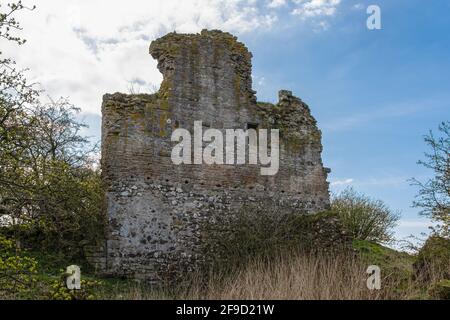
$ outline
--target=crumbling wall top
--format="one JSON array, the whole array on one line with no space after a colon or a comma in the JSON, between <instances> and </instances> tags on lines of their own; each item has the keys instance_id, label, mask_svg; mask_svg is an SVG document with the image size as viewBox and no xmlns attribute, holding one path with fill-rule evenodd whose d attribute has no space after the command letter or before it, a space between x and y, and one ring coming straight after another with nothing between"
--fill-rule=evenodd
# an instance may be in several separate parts
<instances>
[{"instance_id":1,"label":"crumbling wall top","mask_svg":"<svg viewBox=\"0 0 450 320\"><path fill-rule=\"evenodd\" d=\"M155 59L159 60L164 55L172 55L177 53L177 50L187 45L192 45L196 42L201 41L208 41L213 42L216 44L221 44L230 48L234 54L242 56L249 60L252 58L252 54L244 44L238 41L237 37L229 33L218 30L204 30L197 34L182 34L174 32L168 34L152 42L150 46L150 53Z\"/></svg>"},{"instance_id":2,"label":"crumbling wall top","mask_svg":"<svg viewBox=\"0 0 450 320\"><path fill-rule=\"evenodd\" d=\"M170 33L152 42L149 50L152 57L158 61L158 67L164 78L159 92L161 97L169 99L169 104L176 105L195 103L200 106L205 107L206 102L226 107L226 100L236 106L256 104L256 94L252 89L252 66L251 61L252 55L246 46L238 41L236 37L228 33L217 30L203 30L199 34L186 34Z\"/></svg>"}]
</instances>

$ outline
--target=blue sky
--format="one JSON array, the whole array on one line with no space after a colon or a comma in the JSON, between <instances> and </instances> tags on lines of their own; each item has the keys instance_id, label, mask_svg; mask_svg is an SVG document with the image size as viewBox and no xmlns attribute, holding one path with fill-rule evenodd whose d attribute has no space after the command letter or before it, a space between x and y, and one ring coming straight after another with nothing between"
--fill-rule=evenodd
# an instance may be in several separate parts
<instances>
[{"instance_id":1,"label":"blue sky","mask_svg":"<svg viewBox=\"0 0 450 320\"><path fill-rule=\"evenodd\" d=\"M450 120L450 20L447 15L450 10L450 2L446 1L392 0L386 1L375 1L382 9L382 30L369 31L366 27L366 7L375 2L344 2L348 9L342 8L341 14L334 16L327 30L319 32L294 27L285 32L274 32L242 37L254 53L254 74L262 83L256 85L259 99L275 101L277 88L289 88L310 105L323 133L324 163L332 169L330 179L334 193L350 185L357 190L385 201L394 209L402 211L402 222L397 230L398 238L427 231L428 221L419 218L417 209L410 207L417 190L406 181L412 177L426 179L431 173L416 164L426 149L423 138L429 129L435 129L441 121ZM365 3L362 9L351 8L357 3Z\"/></svg>"},{"instance_id":2,"label":"blue sky","mask_svg":"<svg viewBox=\"0 0 450 320\"><path fill-rule=\"evenodd\" d=\"M102 0L76 1L39 0L36 12L22 14L24 36L30 41L21 48L5 48L22 66L30 68L30 78L39 83L50 95L68 97L84 111L82 116L91 126L88 135L100 136L100 99L105 92L126 91L132 81L143 83L141 93L159 85L162 78L147 51L150 41L175 29L179 32L197 32L204 28L219 28L236 34L254 54L253 65L254 84L259 100L275 102L279 89L290 89L310 106L323 132L324 164L332 169L330 180L334 192L350 186L373 197L384 200L391 208L402 211L402 221L397 230L397 238L426 231L429 221L418 216L418 210L410 207L417 190L406 181L412 177L426 179L431 173L416 164L426 150L422 137L431 129L436 129L441 121L450 120L450 18L450 2L445 0L376 0L372 1L334 0L191 0L179 2L171 0L112 2ZM371 3L381 7L382 30L368 30L366 9Z\"/></svg>"}]
</instances>

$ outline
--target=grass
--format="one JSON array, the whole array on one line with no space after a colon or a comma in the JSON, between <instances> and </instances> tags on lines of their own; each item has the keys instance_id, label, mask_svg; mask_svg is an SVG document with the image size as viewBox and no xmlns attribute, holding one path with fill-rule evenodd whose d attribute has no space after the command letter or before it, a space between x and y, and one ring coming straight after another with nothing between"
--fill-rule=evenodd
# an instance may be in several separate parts
<instances>
[{"instance_id":1,"label":"grass","mask_svg":"<svg viewBox=\"0 0 450 320\"><path fill-rule=\"evenodd\" d=\"M100 295L102 299L147 300L178 299L196 300L200 299L229 300L344 300L368 300L407 299L416 298L417 292L412 282L405 282L403 277L396 273L389 273L382 276L382 289L373 291L369 290L366 285L367 277L366 271L368 266L366 258L362 258L358 255L338 254L332 255L297 252L289 254L279 254L276 259L255 259L247 265L230 273L224 274L214 273L205 284L201 277L194 275L189 279L175 287L170 288L154 288L127 281L109 285ZM395 255L386 248L376 247L375 255L383 256L383 250L390 254ZM398 254L405 263L409 259L402 254Z\"/></svg>"},{"instance_id":2,"label":"grass","mask_svg":"<svg viewBox=\"0 0 450 320\"><path fill-rule=\"evenodd\" d=\"M413 274L413 264L416 259L414 256L405 252L400 252L390 248L385 247L379 244L367 241L355 240L353 242L353 246L360 255L362 260L368 265L378 265L387 275L395 275L404 278L411 278Z\"/></svg>"},{"instance_id":3,"label":"grass","mask_svg":"<svg viewBox=\"0 0 450 320\"><path fill-rule=\"evenodd\" d=\"M75 299L82 298L106 300L273 300L388 300L423 299L447 297L450 284L447 279L430 286L414 279L413 266L417 257L366 241L353 241L353 250L343 252L313 253L294 248L268 256L255 257L240 265L229 268L216 269L206 277L199 274L191 274L183 281L171 286L151 286L131 280L108 278L100 279L85 269L82 273L82 279L91 285L85 287L84 292L74 296ZM44 267L38 275L38 283L42 290L31 299L57 299L68 296L61 279L61 269L50 267L57 265L62 266L65 262L54 263L59 257L36 254ZM369 265L377 265L381 268L382 284L381 290L369 290L366 283L369 275L365 272ZM51 283L61 283L56 289L52 289ZM97 285L97 280L101 280L101 285ZM55 292L60 294L55 297Z\"/></svg>"}]
</instances>

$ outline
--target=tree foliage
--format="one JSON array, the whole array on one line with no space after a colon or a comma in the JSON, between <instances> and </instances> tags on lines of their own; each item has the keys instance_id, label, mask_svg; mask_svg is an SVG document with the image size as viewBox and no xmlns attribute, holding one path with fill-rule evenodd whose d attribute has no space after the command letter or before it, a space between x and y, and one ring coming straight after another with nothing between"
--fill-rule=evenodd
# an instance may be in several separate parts
<instances>
[{"instance_id":1,"label":"tree foliage","mask_svg":"<svg viewBox=\"0 0 450 320\"><path fill-rule=\"evenodd\" d=\"M419 193L413 205L422 209L422 214L431 218L439 224L435 230L436 232L448 237L450 236L450 122L447 121L440 124L439 129L439 134L437 137L431 130L425 138L425 142L431 148L430 152L425 153L425 159L418 162L421 165L433 171L434 175L433 177L424 182L414 179L412 180L413 184L419 187Z\"/></svg>"},{"instance_id":2,"label":"tree foliage","mask_svg":"<svg viewBox=\"0 0 450 320\"><path fill-rule=\"evenodd\" d=\"M15 151L3 157L0 175L0 214L8 224L9 230L26 246L65 251L81 256L83 245L97 241L103 236L102 232L104 223L101 212L102 198L100 173L95 164L96 147L90 147L87 139L80 134L81 124L76 121L77 109L65 100L58 100L44 105L38 104L31 110L23 115L23 121L27 123L26 129L27 141L17 141Z\"/></svg>"},{"instance_id":3,"label":"tree foliage","mask_svg":"<svg viewBox=\"0 0 450 320\"><path fill-rule=\"evenodd\" d=\"M12 58L5 58L0 50L0 144L8 143L17 134L21 124L19 119L20 115L28 105L36 101L38 94L33 85L29 84L24 74L24 70L17 70L16 63ZM0 40L12 42L20 46L27 42L15 34L22 29L19 23L14 16L17 12L25 9L33 11L34 7L30 8L23 5L21 1L10 3L4 8L0 3Z\"/></svg>"},{"instance_id":4,"label":"tree foliage","mask_svg":"<svg viewBox=\"0 0 450 320\"><path fill-rule=\"evenodd\" d=\"M379 242L387 242L391 241L393 236L392 229L395 227L400 215L388 208L386 204L379 200L375 200L357 192L351 188L348 188L335 197L332 202L332 212L336 213L342 223L353 239Z\"/></svg>"},{"instance_id":5,"label":"tree foliage","mask_svg":"<svg viewBox=\"0 0 450 320\"><path fill-rule=\"evenodd\" d=\"M78 109L65 99L51 100L42 104L42 93L26 80L25 71L16 68L16 63L11 59L1 56L0 65L0 232L12 237L19 245L42 251L50 250L67 253L68 258L82 256L84 244L93 244L103 237L103 217L101 213L102 196L100 172L96 163L97 147L90 144L88 139L81 134L85 126L77 120ZM26 42L17 35L21 28L14 15L21 10L34 10L25 6L19 1L0 8L0 39L20 46Z\"/></svg>"},{"instance_id":6,"label":"tree foliage","mask_svg":"<svg viewBox=\"0 0 450 320\"><path fill-rule=\"evenodd\" d=\"M22 30L20 24L14 16L15 13L23 9L34 10L36 6L28 7L23 4L22 1L12 2L7 4L6 7L2 8L2 4L0 2L0 38L3 38L7 40L15 42L19 44L23 44L27 41L15 35L15 31Z\"/></svg>"},{"instance_id":7,"label":"tree foliage","mask_svg":"<svg viewBox=\"0 0 450 320\"><path fill-rule=\"evenodd\" d=\"M445 238L433 235L428 238L423 246L419 251L414 265L414 272L417 279L423 282L433 282L445 279L450 279L450 239Z\"/></svg>"},{"instance_id":8,"label":"tree foliage","mask_svg":"<svg viewBox=\"0 0 450 320\"><path fill-rule=\"evenodd\" d=\"M0 236L0 299L27 298L35 286L37 269L38 264L36 260L30 257L24 256L20 251L16 249L13 241L4 237Z\"/></svg>"}]
</instances>

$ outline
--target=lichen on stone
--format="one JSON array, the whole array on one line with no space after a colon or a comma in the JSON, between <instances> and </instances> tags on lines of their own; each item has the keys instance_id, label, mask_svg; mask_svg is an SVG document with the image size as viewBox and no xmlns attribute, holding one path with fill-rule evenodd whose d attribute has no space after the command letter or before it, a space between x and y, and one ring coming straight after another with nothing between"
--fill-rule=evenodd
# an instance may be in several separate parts
<instances>
[{"instance_id":1,"label":"lichen on stone","mask_svg":"<svg viewBox=\"0 0 450 320\"><path fill-rule=\"evenodd\" d=\"M227 221L237 213L243 205L250 202L259 207L268 200L282 212L294 211L301 214L313 214L329 207L327 172L321 161L321 134L308 106L289 91L280 91L278 104L258 103L252 87L252 55L244 44L231 34L216 30L204 30L198 34L185 34L171 33L152 42L149 53L157 60L163 79L159 92L152 95L129 95L118 93L104 96L102 110L102 172L105 185L105 206L110 222L110 234L106 240L103 260L97 264L107 274L142 278L157 282L166 277L176 278L208 261L214 253L207 250L205 235L211 228L220 227L214 222ZM206 127L221 129L246 129L250 123L264 129L280 129L281 160L279 172L273 177L261 176L259 165L230 165L226 166L186 165L175 166L170 158L172 148L171 133L176 127L193 131L194 121L202 121Z\"/></svg>"}]
</instances>

